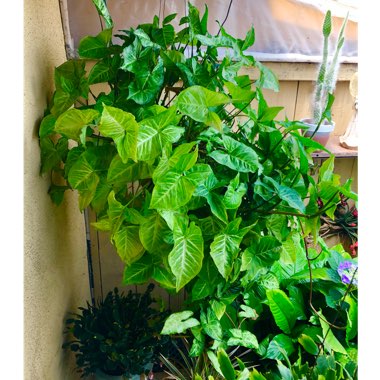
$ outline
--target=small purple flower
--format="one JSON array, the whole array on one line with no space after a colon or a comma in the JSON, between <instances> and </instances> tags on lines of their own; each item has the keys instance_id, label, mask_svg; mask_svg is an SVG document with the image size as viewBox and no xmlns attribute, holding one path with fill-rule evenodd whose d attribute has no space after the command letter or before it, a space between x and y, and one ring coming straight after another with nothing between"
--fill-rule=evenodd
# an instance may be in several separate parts
<instances>
[{"instance_id":1,"label":"small purple flower","mask_svg":"<svg viewBox=\"0 0 380 380\"><path fill-rule=\"evenodd\" d=\"M343 283L348 284L352 283L353 285L358 286L357 273L358 266L354 262L348 261L344 261L339 264L338 271L338 273L340 276Z\"/></svg>"}]
</instances>

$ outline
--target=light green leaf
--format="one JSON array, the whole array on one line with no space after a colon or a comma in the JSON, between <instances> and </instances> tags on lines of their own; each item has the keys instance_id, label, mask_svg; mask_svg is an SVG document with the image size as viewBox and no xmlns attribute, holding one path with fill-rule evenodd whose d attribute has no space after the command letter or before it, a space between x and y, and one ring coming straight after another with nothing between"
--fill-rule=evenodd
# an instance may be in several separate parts
<instances>
[{"instance_id":1,"label":"light green leaf","mask_svg":"<svg viewBox=\"0 0 380 380\"><path fill-rule=\"evenodd\" d=\"M184 114L189 116L193 119L200 122L205 122L208 120L210 111L208 107L214 107L226 104L230 102L230 98L224 94L211 91L201 86L192 86L184 90L180 93L176 99L176 105L179 111Z\"/></svg>"},{"instance_id":2,"label":"light green leaf","mask_svg":"<svg viewBox=\"0 0 380 380\"><path fill-rule=\"evenodd\" d=\"M227 135L223 135L223 143L227 151L227 152L219 150L212 151L209 156L219 163L239 172L254 172L262 173L263 168L259 161L257 153L251 148Z\"/></svg>"},{"instance_id":3,"label":"light green leaf","mask_svg":"<svg viewBox=\"0 0 380 380\"><path fill-rule=\"evenodd\" d=\"M319 351L319 349L317 345L311 337L305 334L301 334L298 338L298 341L307 352L313 355L318 355Z\"/></svg>"},{"instance_id":4,"label":"light green leaf","mask_svg":"<svg viewBox=\"0 0 380 380\"><path fill-rule=\"evenodd\" d=\"M174 210L185 205L189 202L196 187L192 181L188 179L180 172L174 170L170 170L157 182L153 190L150 208L169 210Z\"/></svg>"},{"instance_id":5,"label":"light green leaf","mask_svg":"<svg viewBox=\"0 0 380 380\"><path fill-rule=\"evenodd\" d=\"M178 291L198 274L202 267L203 255L203 242L202 233L199 227L198 228L193 221L188 228L183 232L174 230L174 248L169 254L169 264L173 273L176 277L176 290Z\"/></svg>"},{"instance_id":6,"label":"light green leaf","mask_svg":"<svg viewBox=\"0 0 380 380\"><path fill-rule=\"evenodd\" d=\"M256 336L250 332L245 330L237 329L230 329L229 332L231 335L227 342L227 345L232 346L241 346L254 349L258 349L259 345Z\"/></svg>"},{"instance_id":7,"label":"light green leaf","mask_svg":"<svg viewBox=\"0 0 380 380\"><path fill-rule=\"evenodd\" d=\"M173 107L166 111L162 112L155 116L142 120L139 124L137 147L137 155L139 160L147 161L155 158L162 153L161 152L165 144L170 143L175 143L180 138L185 129L175 126L179 121L179 117L176 115L175 108Z\"/></svg>"},{"instance_id":8,"label":"light green leaf","mask_svg":"<svg viewBox=\"0 0 380 380\"><path fill-rule=\"evenodd\" d=\"M244 251L242 255L242 270L249 270L255 258L261 259L263 263L270 265L280 257L280 252L281 244L276 238L268 236L261 236L258 241L252 241L252 245Z\"/></svg>"},{"instance_id":9,"label":"light green leaf","mask_svg":"<svg viewBox=\"0 0 380 380\"><path fill-rule=\"evenodd\" d=\"M234 380L236 379L234 367L233 366L228 355L227 354L223 349L219 349L217 353L217 356L221 372L226 380Z\"/></svg>"},{"instance_id":10,"label":"light green leaf","mask_svg":"<svg viewBox=\"0 0 380 380\"><path fill-rule=\"evenodd\" d=\"M346 295L346 301L349 305L349 309L347 313L347 321L346 340L347 342L352 339L356 337L358 332L358 304L354 299L354 298L348 295L347 297Z\"/></svg>"},{"instance_id":11,"label":"light green leaf","mask_svg":"<svg viewBox=\"0 0 380 380\"><path fill-rule=\"evenodd\" d=\"M290 300L286 294L282 290L276 289L267 289L266 293L268 300L268 304L277 325L280 329L286 333L290 334L293 327L294 327L296 320L296 314L293 306Z\"/></svg>"},{"instance_id":12,"label":"light green leaf","mask_svg":"<svg viewBox=\"0 0 380 380\"><path fill-rule=\"evenodd\" d=\"M123 162L127 164L128 158L130 158L137 162L137 147L138 125L133 115L120 109L113 107L104 105L99 127L99 130L104 136L112 138L115 142L119 154Z\"/></svg>"},{"instance_id":13,"label":"light green leaf","mask_svg":"<svg viewBox=\"0 0 380 380\"><path fill-rule=\"evenodd\" d=\"M201 323L197 319L193 318L192 319L193 313L192 311L181 311L183 312L172 313L167 319L161 332L161 334L165 335L180 334L184 332L188 329L199 325Z\"/></svg>"},{"instance_id":14,"label":"light green leaf","mask_svg":"<svg viewBox=\"0 0 380 380\"><path fill-rule=\"evenodd\" d=\"M224 195L223 202L225 205L227 209L236 209L240 207L242 200L243 196L246 194L248 186L244 183L240 183L239 180L239 173L236 178L232 180L228 186L226 193Z\"/></svg>"},{"instance_id":15,"label":"light green leaf","mask_svg":"<svg viewBox=\"0 0 380 380\"><path fill-rule=\"evenodd\" d=\"M221 323L218 319L215 313L211 307L207 307L207 314L202 311L201 312L200 318L202 327L205 333L213 339L221 341L223 338L223 331Z\"/></svg>"},{"instance_id":16,"label":"light green leaf","mask_svg":"<svg viewBox=\"0 0 380 380\"><path fill-rule=\"evenodd\" d=\"M111 227L110 225L109 218L105 217L107 218L103 218L96 222L92 222L91 225L92 226L98 230L101 231L107 231L105 232L111 231Z\"/></svg>"},{"instance_id":17,"label":"light green leaf","mask_svg":"<svg viewBox=\"0 0 380 380\"><path fill-rule=\"evenodd\" d=\"M238 313L238 314L240 317L252 319L254 320L258 318L258 314L256 310L246 305L243 304L239 307L243 310Z\"/></svg>"},{"instance_id":18,"label":"light green leaf","mask_svg":"<svg viewBox=\"0 0 380 380\"><path fill-rule=\"evenodd\" d=\"M223 278L227 279L230 275L232 271L234 263L240 249L240 244L244 236L248 232L248 228L238 229L241 222L241 218L239 218L229 223L225 230L216 236L210 246L210 254L215 264Z\"/></svg>"},{"instance_id":19,"label":"light green leaf","mask_svg":"<svg viewBox=\"0 0 380 380\"><path fill-rule=\"evenodd\" d=\"M226 207L223 201L223 200L222 196L218 194L213 192L209 192L206 196L207 201L210 207L212 214L216 216L218 218L223 222L227 224L228 222L228 217Z\"/></svg>"},{"instance_id":20,"label":"light green leaf","mask_svg":"<svg viewBox=\"0 0 380 380\"><path fill-rule=\"evenodd\" d=\"M125 164L117 153L113 159L110 165L107 176L107 182L114 187L115 190L126 188L128 183L143 179L151 178L152 174L152 170L150 166L145 162L139 161L135 162L129 159Z\"/></svg>"},{"instance_id":21,"label":"light green leaf","mask_svg":"<svg viewBox=\"0 0 380 380\"><path fill-rule=\"evenodd\" d=\"M279 83L277 78L275 74L269 68L262 64L258 61L255 62L256 67L258 67L260 71L260 77L258 81L256 81L256 86L264 88L274 90L272 91L278 92L279 90Z\"/></svg>"},{"instance_id":22,"label":"light green leaf","mask_svg":"<svg viewBox=\"0 0 380 380\"><path fill-rule=\"evenodd\" d=\"M170 230L167 225L164 219L156 212L151 215L147 217L141 225L139 233L140 239L144 247L148 252L153 253L161 253L167 251L168 245L165 241L165 236Z\"/></svg>"},{"instance_id":23,"label":"light green leaf","mask_svg":"<svg viewBox=\"0 0 380 380\"><path fill-rule=\"evenodd\" d=\"M80 136L82 129L93 121L99 115L98 111L90 109L81 110L73 108L66 111L60 115L56 121L54 131L76 141L79 141Z\"/></svg>"},{"instance_id":24,"label":"light green leaf","mask_svg":"<svg viewBox=\"0 0 380 380\"><path fill-rule=\"evenodd\" d=\"M94 158L93 154L86 150L73 165L70 170L68 176L68 180L70 184L73 188L78 190L80 198L79 201L79 206L81 211L85 209L90 203L95 195L95 191L99 182L99 177L96 172L94 168Z\"/></svg>"},{"instance_id":25,"label":"light green leaf","mask_svg":"<svg viewBox=\"0 0 380 380\"><path fill-rule=\"evenodd\" d=\"M144 252L144 248L141 243L139 237L139 226L121 226L112 236L112 240L114 243L118 254L122 260L127 266L139 260L142 256Z\"/></svg>"}]
</instances>

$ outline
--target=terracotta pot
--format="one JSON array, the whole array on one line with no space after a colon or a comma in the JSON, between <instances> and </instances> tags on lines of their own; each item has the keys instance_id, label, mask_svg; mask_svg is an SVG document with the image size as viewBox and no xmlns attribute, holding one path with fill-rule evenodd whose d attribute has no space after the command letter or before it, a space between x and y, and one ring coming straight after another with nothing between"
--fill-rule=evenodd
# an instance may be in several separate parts
<instances>
[{"instance_id":1,"label":"terracotta pot","mask_svg":"<svg viewBox=\"0 0 380 380\"><path fill-rule=\"evenodd\" d=\"M317 132L314 134L313 139L314 140L320 143L321 145L326 146L327 143L331 133L334 130L335 126L335 122L331 122L331 123L325 120L320 126ZM317 125L313 122L311 118L305 118L300 120L302 122L309 127L304 136L307 137L311 137L314 132L316 129Z\"/></svg>"}]
</instances>

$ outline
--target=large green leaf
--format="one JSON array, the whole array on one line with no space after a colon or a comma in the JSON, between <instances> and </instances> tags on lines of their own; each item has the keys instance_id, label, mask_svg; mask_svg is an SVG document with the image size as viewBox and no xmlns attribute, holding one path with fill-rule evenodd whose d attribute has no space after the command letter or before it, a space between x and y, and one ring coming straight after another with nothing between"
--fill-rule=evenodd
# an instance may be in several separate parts
<instances>
[{"instance_id":1,"label":"large green leaf","mask_svg":"<svg viewBox=\"0 0 380 380\"><path fill-rule=\"evenodd\" d=\"M82 96L86 99L88 98L88 93L89 89L86 77L85 64L84 60L73 59L65 62L56 68L54 77L56 90L53 97L53 105L50 112L56 117L57 117L63 112L70 108L78 98Z\"/></svg>"},{"instance_id":2,"label":"large green leaf","mask_svg":"<svg viewBox=\"0 0 380 380\"><path fill-rule=\"evenodd\" d=\"M70 184L73 188L78 190L79 194L79 204L80 210L84 210L90 203L95 195L95 191L99 182L99 177L95 169L95 165L96 157L94 151L85 151L73 165L70 170L68 176L68 180Z\"/></svg>"},{"instance_id":3,"label":"large green leaf","mask_svg":"<svg viewBox=\"0 0 380 380\"><path fill-rule=\"evenodd\" d=\"M91 36L87 36L82 39L79 44L78 51L80 58L86 58L97 59L102 58L109 54L108 45L112 38L112 29L105 29L96 36L95 37Z\"/></svg>"},{"instance_id":4,"label":"large green leaf","mask_svg":"<svg viewBox=\"0 0 380 380\"><path fill-rule=\"evenodd\" d=\"M156 184L153 190L150 208L174 210L188 203L196 187L192 181L188 179L180 172L174 170L170 170Z\"/></svg>"},{"instance_id":5,"label":"large green leaf","mask_svg":"<svg viewBox=\"0 0 380 380\"><path fill-rule=\"evenodd\" d=\"M165 335L180 334L184 332L188 329L199 325L200 323L198 320L192 317L194 313L188 310L171 314L167 319L161 332L161 334Z\"/></svg>"},{"instance_id":6,"label":"large green leaf","mask_svg":"<svg viewBox=\"0 0 380 380\"><path fill-rule=\"evenodd\" d=\"M221 233L216 236L210 246L210 254L221 275L227 280L230 275L236 258L240 249L240 244L244 236L249 230L249 228L239 228L241 222L241 218L237 218L229 224Z\"/></svg>"},{"instance_id":7,"label":"large green leaf","mask_svg":"<svg viewBox=\"0 0 380 380\"><path fill-rule=\"evenodd\" d=\"M175 108L173 107L166 111L162 112L155 116L142 120L139 124L137 147L137 155L139 160L147 161L155 158L160 154L165 144L170 143L175 143L180 138L184 131L184 129L176 126L179 121L180 117L176 115Z\"/></svg>"},{"instance_id":8,"label":"large green leaf","mask_svg":"<svg viewBox=\"0 0 380 380\"><path fill-rule=\"evenodd\" d=\"M230 98L222 93L211 91L201 86L192 86L182 91L178 96L175 103L178 109L181 113L191 117L194 120L206 123L209 119L209 115L212 111L208 108L218 106L226 104L230 102Z\"/></svg>"},{"instance_id":9,"label":"large green leaf","mask_svg":"<svg viewBox=\"0 0 380 380\"><path fill-rule=\"evenodd\" d=\"M276 289L267 289L266 293L268 300L268 304L277 325L280 329L286 333L290 334L293 327L294 327L296 320L296 314L292 303L286 294L282 290Z\"/></svg>"},{"instance_id":10,"label":"large green leaf","mask_svg":"<svg viewBox=\"0 0 380 380\"><path fill-rule=\"evenodd\" d=\"M243 197L246 194L248 186L244 183L240 183L239 178L240 178L239 173L230 183L224 196L223 201L224 204L227 209L236 209L240 207Z\"/></svg>"},{"instance_id":11,"label":"large green leaf","mask_svg":"<svg viewBox=\"0 0 380 380\"><path fill-rule=\"evenodd\" d=\"M229 333L231 336L228 340L227 344L230 346L241 346L253 349L258 349L259 344L258 343L256 336L250 332L246 330L236 329L231 329L230 328Z\"/></svg>"},{"instance_id":12,"label":"large green leaf","mask_svg":"<svg viewBox=\"0 0 380 380\"><path fill-rule=\"evenodd\" d=\"M221 323L217 317L215 313L211 307L208 307L206 313L202 311L201 312L200 317L201 325L205 333L206 334L213 339L221 341L223 338L223 329Z\"/></svg>"},{"instance_id":13,"label":"large green leaf","mask_svg":"<svg viewBox=\"0 0 380 380\"><path fill-rule=\"evenodd\" d=\"M144 248L139 238L139 226L126 226L122 225L112 236L112 239L115 245L118 254L124 263L128 266L137 261L141 258L144 252Z\"/></svg>"},{"instance_id":14,"label":"large green leaf","mask_svg":"<svg viewBox=\"0 0 380 380\"><path fill-rule=\"evenodd\" d=\"M162 266L155 265L152 277L154 280L160 284L160 286L168 290L169 291L175 291L176 287L176 283L174 275L166 268L160 267Z\"/></svg>"},{"instance_id":15,"label":"large green leaf","mask_svg":"<svg viewBox=\"0 0 380 380\"><path fill-rule=\"evenodd\" d=\"M167 225L164 219L155 211L152 215L146 217L145 221L141 224L139 233L140 239L144 247L148 252L153 253L161 253L167 251L169 246L165 241L165 236L170 230Z\"/></svg>"},{"instance_id":16,"label":"large green leaf","mask_svg":"<svg viewBox=\"0 0 380 380\"><path fill-rule=\"evenodd\" d=\"M203 242L202 233L199 227L198 228L193 221L188 228L187 226L185 232L177 229L174 230L174 246L169 255L169 264L173 273L176 277L176 290L178 291L197 275L202 268L203 254L204 247L203 246Z\"/></svg>"},{"instance_id":17,"label":"large green leaf","mask_svg":"<svg viewBox=\"0 0 380 380\"><path fill-rule=\"evenodd\" d=\"M155 183L164 177L168 171L175 168L180 161L181 160L188 159L189 163L187 166L190 168L190 162L196 161L198 156L198 152L196 148L195 152L189 153L196 143L195 141L190 143L185 143L181 144L171 153L171 146L166 146L162 153L162 156L159 163L157 167L153 173L152 177ZM195 156L193 159L191 155Z\"/></svg>"},{"instance_id":18,"label":"large green leaf","mask_svg":"<svg viewBox=\"0 0 380 380\"><path fill-rule=\"evenodd\" d=\"M73 108L66 111L60 115L56 121L54 129L57 133L59 133L68 138L79 142L81 132L83 128L92 122L99 115L98 111L90 109L81 110Z\"/></svg>"},{"instance_id":19,"label":"large green leaf","mask_svg":"<svg viewBox=\"0 0 380 380\"><path fill-rule=\"evenodd\" d=\"M88 79L89 85L98 83L107 82L111 79L112 75L112 73L110 65L107 61L98 61L92 68L89 74Z\"/></svg>"},{"instance_id":20,"label":"large green leaf","mask_svg":"<svg viewBox=\"0 0 380 380\"><path fill-rule=\"evenodd\" d=\"M133 263L129 266L125 267L123 275L123 284L127 285L138 284L143 284L147 283L152 275L153 275L154 267L152 256L146 254L139 260Z\"/></svg>"},{"instance_id":21,"label":"large green leaf","mask_svg":"<svg viewBox=\"0 0 380 380\"><path fill-rule=\"evenodd\" d=\"M112 138L115 142L118 152L123 162L126 163L129 157L130 158L137 162L137 147L138 125L133 115L120 109L113 107L104 105L99 127L100 132L105 136Z\"/></svg>"},{"instance_id":22,"label":"large green leaf","mask_svg":"<svg viewBox=\"0 0 380 380\"><path fill-rule=\"evenodd\" d=\"M239 172L256 172L261 173L263 168L259 161L257 153L253 149L229 136L223 134L223 143L226 151L219 150L215 150L210 153L209 156L219 163Z\"/></svg>"},{"instance_id":23,"label":"large green leaf","mask_svg":"<svg viewBox=\"0 0 380 380\"><path fill-rule=\"evenodd\" d=\"M158 93L163 83L164 79L164 68L163 61L161 59L151 72L148 71L144 68L136 72L135 80L130 83L129 88L129 94L128 99L133 99L137 104L143 105L151 102Z\"/></svg>"},{"instance_id":24,"label":"large green leaf","mask_svg":"<svg viewBox=\"0 0 380 380\"><path fill-rule=\"evenodd\" d=\"M39 129L39 135L40 139L42 139L50 134L54 132L54 128L56 120L56 118L51 114L49 114L42 119Z\"/></svg>"},{"instance_id":25,"label":"large green leaf","mask_svg":"<svg viewBox=\"0 0 380 380\"><path fill-rule=\"evenodd\" d=\"M281 244L276 238L269 236L264 236L255 241L253 239L251 246L244 251L242 255L242 270L249 270L252 266L255 258L260 260L264 263L270 265L276 260L280 257Z\"/></svg>"},{"instance_id":26,"label":"large green leaf","mask_svg":"<svg viewBox=\"0 0 380 380\"><path fill-rule=\"evenodd\" d=\"M192 287L192 291L191 295L193 300L199 300L211 295L214 291L221 278L212 260L209 256L206 256L203 263L202 268L199 274L197 280ZM203 234L203 228L202 231Z\"/></svg>"},{"instance_id":27,"label":"large green leaf","mask_svg":"<svg viewBox=\"0 0 380 380\"><path fill-rule=\"evenodd\" d=\"M129 158L125 164L117 153L112 161L109 168L107 176L107 182L111 185L117 190L127 187L127 184L136 181L143 179L151 178L152 174L152 170L150 166L145 162L139 161L135 162Z\"/></svg>"}]
</instances>

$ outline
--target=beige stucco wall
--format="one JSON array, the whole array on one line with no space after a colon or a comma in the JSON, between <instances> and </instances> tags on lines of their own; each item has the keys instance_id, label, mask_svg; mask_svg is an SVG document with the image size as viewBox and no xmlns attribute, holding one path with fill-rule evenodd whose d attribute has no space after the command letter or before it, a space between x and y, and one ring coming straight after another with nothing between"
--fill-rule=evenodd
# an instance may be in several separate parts
<instances>
[{"instance_id":1,"label":"beige stucco wall","mask_svg":"<svg viewBox=\"0 0 380 380\"><path fill-rule=\"evenodd\" d=\"M79 213L74 194L69 195L62 206L54 207L47 193L50 179L39 175L40 160L37 127L53 89L53 76L54 68L66 60L58 0L25 0L24 5L24 245L25 249L24 266L24 372L26 380L65 380L80 379L73 369L74 365L73 356L62 350L64 321L69 311L74 311L89 298L89 293L84 223L83 215Z\"/></svg>"}]
</instances>

